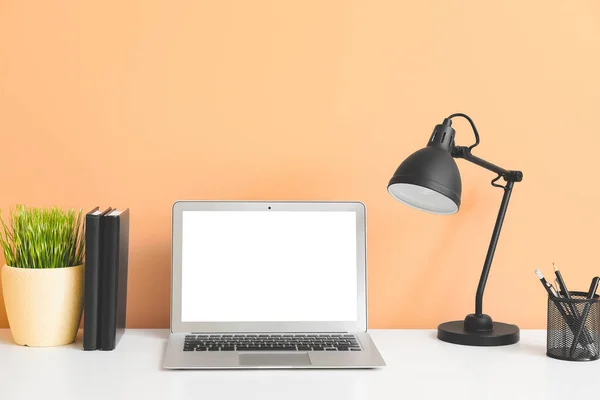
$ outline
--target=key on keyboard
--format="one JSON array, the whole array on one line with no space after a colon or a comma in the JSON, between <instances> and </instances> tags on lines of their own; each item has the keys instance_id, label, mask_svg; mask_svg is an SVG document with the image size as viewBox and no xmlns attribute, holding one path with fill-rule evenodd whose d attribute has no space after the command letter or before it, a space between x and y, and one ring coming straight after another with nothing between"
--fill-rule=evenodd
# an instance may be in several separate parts
<instances>
[{"instance_id":1,"label":"key on keyboard","mask_svg":"<svg viewBox=\"0 0 600 400\"><path fill-rule=\"evenodd\" d=\"M294 335L269 335L265 334L257 335L226 335L214 334L208 335L204 334L196 335L186 335L183 348L184 351L361 351L361 348L355 336L350 334L340 335L317 335L319 334L309 335L302 334Z\"/></svg>"}]
</instances>

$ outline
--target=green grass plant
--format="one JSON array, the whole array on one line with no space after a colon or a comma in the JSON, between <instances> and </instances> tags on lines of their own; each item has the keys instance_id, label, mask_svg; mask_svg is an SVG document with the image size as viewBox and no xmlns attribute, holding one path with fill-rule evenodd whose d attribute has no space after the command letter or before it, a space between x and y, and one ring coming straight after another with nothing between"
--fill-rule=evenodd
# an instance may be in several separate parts
<instances>
[{"instance_id":1,"label":"green grass plant","mask_svg":"<svg viewBox=\"0 0 600 400\"><path fill-rule=\"evenodd\" d=\"M80 265L83 263L84 251L84 227L81 209L77 212L73 209L66 211L56 207L50 208L37 208L20 205L10 211L10 221L5 221L0 210L0 220L1 226L0 243L8 266L19 268L61 268Z\"/></svg>"}]
</instances>

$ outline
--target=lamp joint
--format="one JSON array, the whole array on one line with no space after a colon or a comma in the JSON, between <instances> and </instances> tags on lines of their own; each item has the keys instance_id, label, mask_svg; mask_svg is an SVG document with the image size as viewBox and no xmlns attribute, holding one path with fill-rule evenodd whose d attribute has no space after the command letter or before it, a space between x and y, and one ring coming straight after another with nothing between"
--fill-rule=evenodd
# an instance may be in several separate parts
<instances>
[{"instance_id":1,"label":"lamp joint","mask_svg":"<svg viewBox=\"0 0 600 400\"><path fill-rule=\"evenodd\" d=\"M457 158L466 158L467 155L470 154L470 148L466 146L455 146L451 149L451 153L452 157Z\"/></svg>"},{"instance_id":2,"label":"lamp joint","mask_svg":"<svg viewBox=\"0 0 600 400\"><path fill-rule=\"evenodd\" d=\"M517 171L509 170L507 174L503 176L504 180L508 182L521 182L523 177L523 173L521 171Z\"/></svg>"}]
</instances>

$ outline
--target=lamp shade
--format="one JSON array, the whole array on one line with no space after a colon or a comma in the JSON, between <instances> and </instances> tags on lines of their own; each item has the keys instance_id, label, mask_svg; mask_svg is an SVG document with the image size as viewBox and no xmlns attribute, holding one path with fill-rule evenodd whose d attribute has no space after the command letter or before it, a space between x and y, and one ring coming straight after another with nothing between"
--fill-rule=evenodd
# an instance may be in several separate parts
<instances>
[{"instance_id":1,"label":"lamp shade","mask_svg":"<svg viewBox=\"0 0 600 400\"><path fill-rule=\"evenodd\" d=\"M462 185L459 171L455 160L446 148L437 146L432 142L428 146L410 155L396 170L388 185L388 191L395 199L412 207L435 214L455 214L460 208Z\"/></svg>"}]
</instances>

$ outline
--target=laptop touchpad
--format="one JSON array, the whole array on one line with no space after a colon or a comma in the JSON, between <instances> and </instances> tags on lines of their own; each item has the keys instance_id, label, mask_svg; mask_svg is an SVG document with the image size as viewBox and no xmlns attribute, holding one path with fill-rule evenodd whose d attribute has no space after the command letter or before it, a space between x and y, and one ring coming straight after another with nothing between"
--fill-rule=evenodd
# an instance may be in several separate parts
<instances>
[{"instance_id":1,"label":"laptop touchpad","mask_svg":"<svg viewBox=\"0 0 600 400\"><path fill-rule=\"evenodd\" d=\"M254 353L243 353L239 355L239 361L241 366L302 366L311 365L310 359L308 353L286 354L276 354Z\"/></svg>"}]
</instances>

